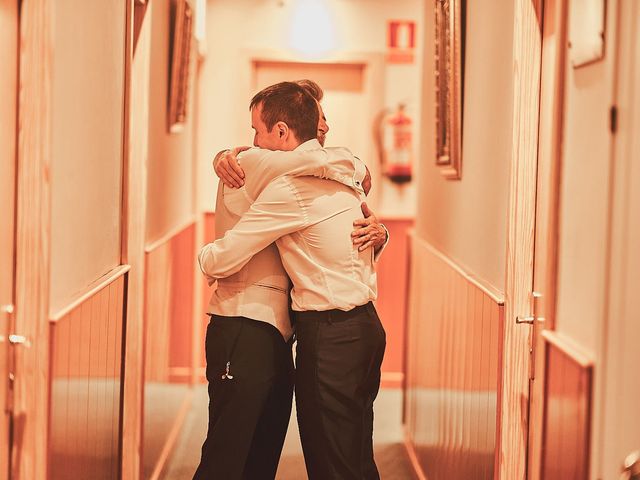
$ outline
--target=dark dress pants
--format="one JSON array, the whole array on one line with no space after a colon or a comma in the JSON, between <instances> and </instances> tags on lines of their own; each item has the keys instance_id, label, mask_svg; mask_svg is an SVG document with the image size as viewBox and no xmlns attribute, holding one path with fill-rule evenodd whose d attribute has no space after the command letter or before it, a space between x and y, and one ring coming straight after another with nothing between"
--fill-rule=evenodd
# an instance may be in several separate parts
<instances>
[{"instance_id":1,"label":"dark dress pants","mask_svg":"<svg viewBox=\"0 0 640 480\"><path fill-rule=\"evenodd\" d=\"M297 339L296 362L296 406L301 439L307 471L310 480L380 479L373 455L373 403L378 393L380 382L380 370L386 342L384 330L373 305L370 303L347 312L335 310L324 312L296 312L296 331Z\"/></svg>"},{"instance_id":2,"label":"dark dress pants","mask_svg":"<svg viewBox=\"0 0 640 480\"><path fill-rule=\"evenodd\" d=\"M293 388L293 366L291 344L286 342L276 328L266 323L241 317L223 317L214 315L208 325L206 337L207 378L209 382L209 420L207 437L202 447L201 461L194 476L194 480L274 479L281 453L291 413ZM230 362L229 374L234 378L222 378L226 371L226 362Z\"/></svg>"}]
</instances>

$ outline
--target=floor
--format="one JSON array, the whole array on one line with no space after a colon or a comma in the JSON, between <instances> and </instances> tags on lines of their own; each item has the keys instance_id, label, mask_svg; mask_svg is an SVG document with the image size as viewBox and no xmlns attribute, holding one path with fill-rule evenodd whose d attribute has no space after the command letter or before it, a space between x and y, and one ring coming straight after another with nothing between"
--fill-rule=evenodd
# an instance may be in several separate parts
<instances>
[{"instance_id":1,"label":"floor","mask_svg":"<svg viewBox=\"0 0 640 480\"><path fill-rule=\"evenodd\" d=\"M415 477L403 445L403 435L401 423L402 399L402 391L395 390L381 390L375 404L375 421L374 430L375 456L382 480L413 480ZM191 480L200 456L200 448L206 433L208 400L206 386L202 385L195 388L192 406L186 418L172 455L161 479L166 480ZM277 475L277 480L298 480L307 479L294 409L290 423Z\"/></svg>"},{"instance_id":2,"label":"floor","mask_svg":"<svg viewBox=\"0 0 640 480\"><path fill-rule=\"evenodd\" d=\"M161 455L166 441L169 436L179 411L189 391L189 386L181 384L157 383L146 383L145 388L144 429L143 434L142 479L150 479Z\"/></svg>"}]
</instances>

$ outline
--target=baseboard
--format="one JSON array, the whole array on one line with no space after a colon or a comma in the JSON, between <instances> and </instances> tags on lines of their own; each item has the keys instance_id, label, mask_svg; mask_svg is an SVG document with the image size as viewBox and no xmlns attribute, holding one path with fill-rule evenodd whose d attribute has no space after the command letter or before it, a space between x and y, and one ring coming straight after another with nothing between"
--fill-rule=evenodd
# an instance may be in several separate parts
<instances>
[{"instance_id":1,"label":"baseboard","mask_svg":"<svg viewBox=\"0 0 640 480\"><path fill-rule=\"evenodd\" d=\"M428 478L419 462L414 446L409 437L407 429L405 427L404 443L405 449L410 460L414 473L416 480L428 480Z\"/></svg>"}]
</instances>

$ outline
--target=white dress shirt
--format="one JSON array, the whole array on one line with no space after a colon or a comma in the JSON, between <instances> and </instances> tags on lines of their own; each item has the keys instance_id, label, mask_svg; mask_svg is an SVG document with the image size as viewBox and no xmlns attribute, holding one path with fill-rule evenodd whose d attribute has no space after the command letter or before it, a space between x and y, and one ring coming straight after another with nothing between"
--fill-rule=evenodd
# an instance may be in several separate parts
<instances>
[{"instance_id":1,"label":"white dress shirt","mask_svg":"<svg viewBox=\"0 0 640 480\"><path fill-rule=\"evenodd\" d=\"M238 159L245 172L245 185L239 189L231 189L219 183L216 212L216 238L220 239L237 224L244 213L248 211L258 196L270 182L284 174L293 175L315 175L335 179L359 192L366 172L365 165L350 153L347 149L339 148L322 149L317 140L310 140L291 152L272 151L259 149L251 149L239 155ZM209 261L204 253L207 249L206 245L199 254L199 264L211 284L218 278L218 285L211 298L207 313L225 316L241 316L269 323L275 326L287 340L292 334L288 308L288 298L290 282L282 264L276 245L271 241L240 266L224 276L209 275ZM349 239L349 230L345 235Z\"/></svg>"},{"instance_id":2,"label":"white dress shirt","mask_svg":"<svg viewBox=\"0 0 640 480\"><path fill-rule=\"evenodd\" d=\"M200 268L210 278L220 279L237 274L257 254L267 248L275 241L285 269L293 283L292 308L299 311L310 310L322 311L332 309L349 310L376 298L377 286L372 247L360 253L350 238L353 221L362 217L361 206L363 199L360 192L334 181L311 177L293 177L285 174L270 182L238 222L219 239L202 247L199 256ZM308 152L318 148L317 140L299 145L296 152Z\"/></svg>"}]
</instances>

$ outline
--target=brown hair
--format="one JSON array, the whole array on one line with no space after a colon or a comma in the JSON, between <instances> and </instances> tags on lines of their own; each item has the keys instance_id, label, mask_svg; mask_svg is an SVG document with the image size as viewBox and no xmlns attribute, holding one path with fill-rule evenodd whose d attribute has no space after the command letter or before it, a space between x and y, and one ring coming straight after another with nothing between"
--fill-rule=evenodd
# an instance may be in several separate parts
<instances>
[{"instance_id":1,"label":"brown hair","mask_svg":"<svg viewBox=\"0 0 640 480\"><path fill-rule=\"evenodd\" d=\"M305 88L295 82L283 82L267 87L256 94L250 102L250 110L262 104L261 118L270 132L278 121L284 122L295 134L299 141L304 142L317 137L317 130L319 119L319 113L316 100Z\"/></svg>"},{"instance_id":2,"label":"brown hair","mask_svg":"<svg viewBox=\"0 0 640 480\"><path fill-rule=\"evenodd\" d=\"M321 102L323 97L323 91L321 87L315 82L311 80L307 79L302 79L295 82L306 90L310 94L319 102Z\"/></svg>"}]
</instances>

